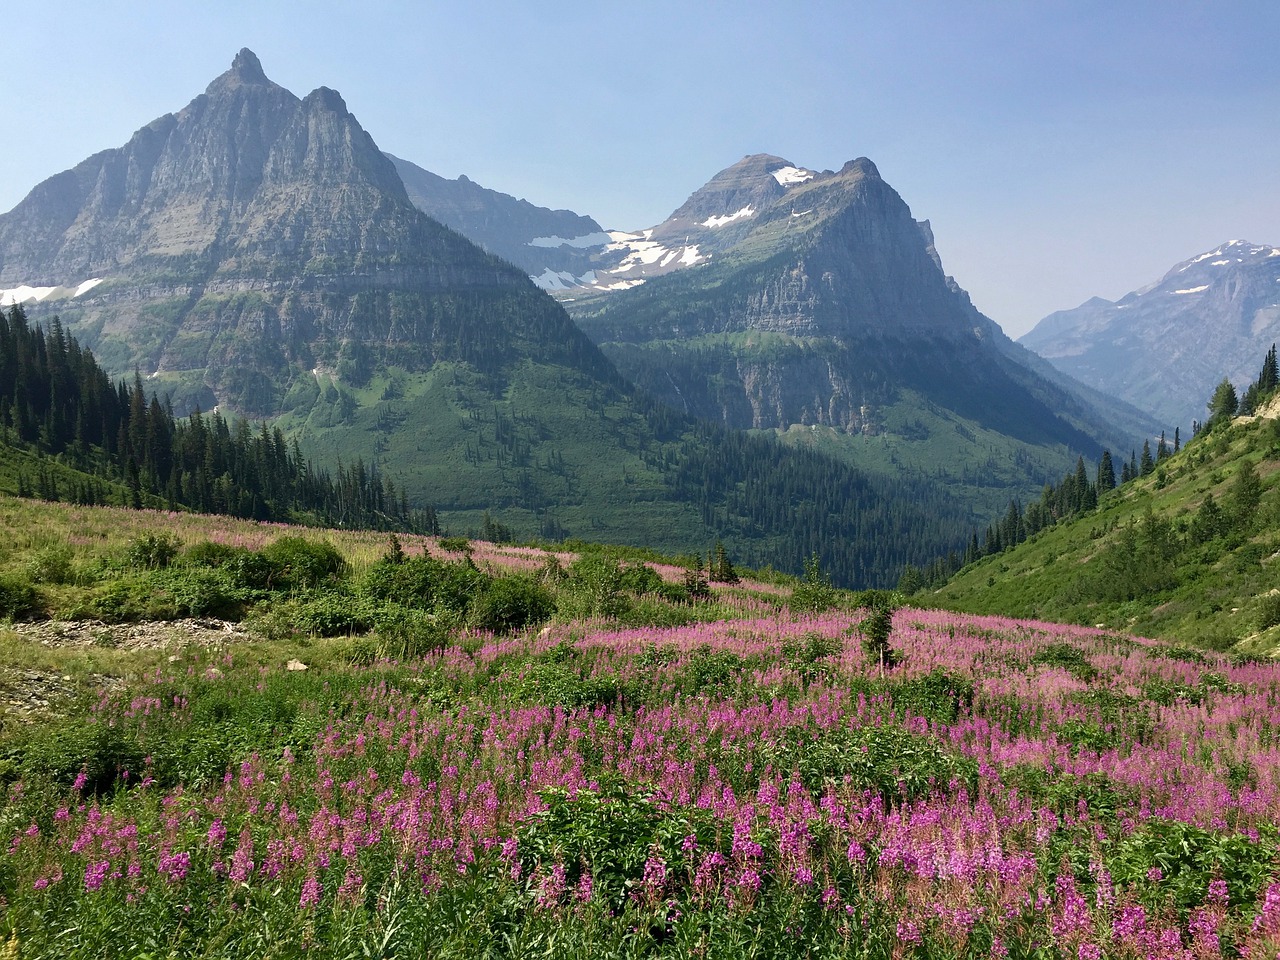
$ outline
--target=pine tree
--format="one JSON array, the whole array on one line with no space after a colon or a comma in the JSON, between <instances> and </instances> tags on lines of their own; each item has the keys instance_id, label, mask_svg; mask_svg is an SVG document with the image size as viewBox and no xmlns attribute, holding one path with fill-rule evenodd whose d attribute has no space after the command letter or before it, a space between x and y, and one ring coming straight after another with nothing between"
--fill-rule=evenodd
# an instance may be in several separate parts
<instances>
[{"instance_id":1,"label":"pine tree","mask_svg":"<svg viewBox=\"0 0 1280 960\"><path fill-rule=\"evenodd\" d=\"M1222 422L1228 421L1236 414L1239 404L1237 394L1234 387L1228 378L1224 378L1218 385L1207 405L1210 415L1207 425L1211 428Z\"/></svg>"},{"instance_id":2,"label":"pine tree","mask_svg":"<svg viewBox=\"0 0 1280 960\"><path fill-rule=\"evenodd\" d=\"M1139 469L1139 476L1147 476L1154 471L1154 461L1151 453L1149 441L1144 439Z\"/></svg>"},{"instance_id":3,"label":"pine tree","mask_svg":"<svg viewBox=\"0 0 1280 960\"><path fill-rule=\"evenodd\" d=\"M1116 477L1110 451L1104 449L1097 471L1097 488L1100 496L1107 491L1113 490L1116 485Z\"/></svg>"}]
</instances>

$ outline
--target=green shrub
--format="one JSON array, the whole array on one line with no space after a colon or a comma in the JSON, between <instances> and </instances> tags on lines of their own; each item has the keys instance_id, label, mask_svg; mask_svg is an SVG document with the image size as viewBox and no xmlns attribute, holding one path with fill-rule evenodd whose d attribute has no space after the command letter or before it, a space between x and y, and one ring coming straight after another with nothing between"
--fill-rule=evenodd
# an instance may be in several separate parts
<instances>
[{"instance_id":1,"label":"green shrub","mask_svg":"<svg viewBox=\"0 0 1280 960\"><path fill-rule=\"evenodd\" d=\"M1031 663L1055 667L1065 670L1081 681L1087 683L1097 679L1097 670L1080 649L1066 643L1054 643L1037 652L1031 659Z\"/></svg>"},{"instance_id":2,"label":"green shrub","mask_svg":"<svg viewBox=\"0 0 1280 960\"><path fill-rule=\"evenodd\" d=\"M166 534L145 534L129 542L123 561L128 568L161 569L167 567L178 554L181 544L176 537Z\"/></svg>"},{"instance_id":3,"label":"green shrub","mask_svg":"<svg viewBox=\"0 0 1280 960\"><path fill-rule=\"evenodd\" d=\"M683 668L678 682L681 689L690 694L695 694L714 689L722 689L734 683L745 668L746 664L742 657L729 651L716 651L707 646L703 646L693 653Z\"/></svg>"},{"instance_id":4,"label":"green shrub","mask_svg":"<svg viewBox=\"0 0 1280 960\"><path fill-rule=\"evenodd\" d=\"M804 567L805 571L802 582L793 589L789 602L790 609L799 612L822 612L835 605L838 595L828 575L822 570L820 558L815 554L805 561Z\"/></svg>"},{"instance_id":5,"label":"green shrub","mask_svg":"<svg viewBox=\"0 0 1280 960\"><path fill-rule=\"evenodd\" d=\"M448 645L451 636L447 626L436 617L423 611L390 605L377 609L373 616L376 632L374 638L369 642L374 654L366 663L380 657L391 660L402 661L421 658Z\"/></svg>"},{"instance_id":6,"label":"green shrub","mask_svg":"<svg viewBox=\"0 0 1280 960\"><path fill-rule=\"evenodd\" d=\"M643 880L646 860L656 854L664 861L671 884L686 885L694 878L693 862L684 839L694 836L697 849L705 853L723 842L723 830L709 811L688 807L668 807L629 787L610 784L598 791L578 790L572 795L561 789L548 789L539 794L546 808L523 822L517 835L522 871L528 877L540 866L546 869L556 862L565 866L567 884L572 888L584 871L591 873L593 895L618 912L624 909Z\"/></svg>"},{"instance_id":7,"label":"green shrub","mask_svg":"<svg viewBox=\"0 0 1280 960\"><path fill-rule=\"evenodd\" d=\"M24 778L38 779L47 778L63 788L71 788L81 773L86 777L81 790L88 794L106 794L116 789L124 772L128 770L130 783L140 782L145 764L145 754L133 733L113 724L101 723L86 723L82 720L62 722L45 728L40 736L27 739L19 767Z\"/></svg>"},{"instance_id":8,"label":"green shrub","mask_svg":"<svg viewBox=\"0 0 1280 960\"><path fill-rule=\"evenodd\" d=\"M27 579L11 574L0 574L0 618L14 620L24 617L36 611L38 607L38 601L35 589Z\"/></svg>"},{"instance_id":9,"label":"green shrub","mask_svg":"<svg viewBox=\"0 0 1280 960\"><path fill-rule=\"evenodd\" d=\"M1255 629L1259 632L1266 630L1280 623L1280 591L1265 594L1259 597L1255 617Z\"/></svg>"},{"instance_id":10,"label":"green shrub","mask_svg":"<svg viewBox=\"0 0 1280 960\"><path fill-rule=\"evenodd\" d=\"M27 573L33 583L65 584L74 583L76 576L73 554L69 546L61 544L47 547L37 552L27 564Z\"/></svg>"},{"instance_id":11,"label":"green shrub","mask_svg":"<svg viewBox=\"0 0 1280 960\"><path fill-rule=\"evenodd\" d=\"M569 709L593 708L615 702L618 696L618 684L614 677L583 677L572 666L555 662L538 662L525 666L512 680L513 699L517 702L532 705L560 706Z\"/></svg>"},{"instance_id":12,"label":"green shrub","mask_svg":"<svg viewBox=\"0 0 1280 960\"><path fill-rule=\"evenodd\" d=\"M630 607L630 601L624 593L624 573L618 561L614 558L598 554L583 554L569 568L569 579L562 585L557 601L557 608L562 616L571 619L584 619L594 617L616 619L624 615Z\"/></svg>"},{"instance_id":13,"label":"green shrub","mask_svg":"<svg viewBox=\"0 0 1280 960\"><path fill-rule=\"evenodd\" d=\"M471 626L497 633L506 633L547 621L555 611L555 601L550 592L532 577L513 575L490 580L484 590L472 601L466 618Z\"/></svg>"},{"instance_id":14,"label":"green shrub","mask_svg":"<svg viewBox=\"0 0 1280 960\"><path fill-rule=\"evenodd\" d=\"M292 623L300 633L323 636L333 636L368 632L375 624L375 610L348 593L334 590L315 590L292 600Z\"/></svg>"},{"instance_id":15,"label":"green shrub","mask_svg":"<svg viewBox=\"0 0 1280 960\"><path fill-rule=\"evenodd\" d=\"M878 725L853 729L831 730L808 742L801 739L781 744L780 756L770 758L776 765L795 769L808 789L820 792L828 781L842 782L847 776L856 788L877 791L889 804L917 799L936 791L948 791L953 781L972 792L977 787L978 769L976 761L947 751L931 738L911 733L897 726Z\"/></svg>"},{"instance_id":16,"label":"green shrub","mask_svg":"<svg viewBox=\"0 0 1280 960\"><path fill-rule=\"evenodd\" d=\"M248 552L246 549L208 540L203 540L189 546L182 554L182 561L185 566L223 567L232 559L240 554Z\"/></svg>"},{"instance_id":17,"label":"green shrub","mask_svg":"<svg viewBox=\"0 0 1280 960\"><path fill-rule=\"evenodd\" d=\"M1219 878L1227 883L1229 902L1236 904L1255 903L1269 878L1277 851L1277 835L1275 827L1264 827L1257 841L1245 836L1212 831L1181 822L1153 819L1146 821L1131 835L1120 840L1106 855L1106 865L1117 885L1136 889L1144 899L1157 898L1161 902L1171 901L1182 912L1204 902L1210 881ZM1149 870L1160 868L1160 880L1149 879Z\"/></svg>"},{"instance_id":18,"label":"green shrub","mask_svg":"<svg viewBox=\"0 0 1280 960\"><path fill-rule=\"evenodd\" d=\"M272 565L278 578L278 585L283 588L313 587L325 582L334 580L346 570L346 563L340 553L328 541L314 541L295 536L285 536L275 541L262 550L262 554Z\"/></svg>"}]
</instances>

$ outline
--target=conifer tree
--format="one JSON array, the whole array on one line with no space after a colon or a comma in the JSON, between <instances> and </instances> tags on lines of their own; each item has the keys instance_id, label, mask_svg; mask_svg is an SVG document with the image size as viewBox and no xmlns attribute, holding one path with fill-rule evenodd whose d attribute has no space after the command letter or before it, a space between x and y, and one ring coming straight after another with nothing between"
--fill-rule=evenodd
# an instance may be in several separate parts
<instances>
[{"instance_id":1,"label":"conifer tree","mask_svg":"<svg viewBox=\"0 0 1280 960\"><path fill-rule=\"evenodd\" d=\"M1104 449L1097 471L1097 487L1099 495L1114 489L1116 485L1116 477L1110 451Z\"/></svg>"}]
</instances>

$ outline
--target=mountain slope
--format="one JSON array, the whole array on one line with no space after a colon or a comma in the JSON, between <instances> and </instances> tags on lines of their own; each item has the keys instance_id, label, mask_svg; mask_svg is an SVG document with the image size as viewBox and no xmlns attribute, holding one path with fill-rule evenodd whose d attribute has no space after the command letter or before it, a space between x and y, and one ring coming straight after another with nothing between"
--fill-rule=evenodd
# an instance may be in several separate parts
<instances>
[{"instance_id":1,"label":"mountain slope","mask_svg":"<svg viewBox=\"0 0 1280 960\"><path fill-rule=\"evenodd\" d=\"M1240 385L1252 377L1257 357L1280 338L1280 249L1236 240L1177 264L1157 282L1113 302L1096 297L1074 309L1053 313L1018 341L1078 380L1127 400L1164 422L1185 427L1206 416L1203 400L1224 375Z\"/></svg>"},{"instance_id":2,"label":"mountain slope","mask_svg":"<svg viewBox=\"0 0 1280 960\"><path fill-rule=\"evenodd\" d=\"M1129 410L1122 425L1099 403L1038 372L1032 359L978 312L940 266L928 222L919 222L867 158L852 161L836 172L813 173L776 156L748 157L717 175L663 224L643 233L664 250L659 266L674 252L677 240L697 249L699 262L650 277L629 289L590 298L576 293L570 311L625 375L678 409L737 427L782 431L799 443L820 437L824 448L894 475L908 468L952 473L981 511L995 509L1062 473L1080 452L1095 460L1103 447L1134 444L1133 426L1152 431L1153 423Z\"/></svg>"},{"instance_id":3,"label":"mountain slope","mask_svg":"<svg viewBox=\"0 0 1280 960\"><path fill-rule=\"evenodd\" d=\"M1047 528L1017 546L965 567L945 586L929 596L931 602L960 610L1021 615L1058 621L1094 624L1242 652L1273 654L1280 649L1280 599L1275 590L1280 538L1280 397L1273 397L1262 416L1243 418L1200 434L1146 477L1132 481L1102 497L1097 510Z\"/></svg>"}]
</instances>

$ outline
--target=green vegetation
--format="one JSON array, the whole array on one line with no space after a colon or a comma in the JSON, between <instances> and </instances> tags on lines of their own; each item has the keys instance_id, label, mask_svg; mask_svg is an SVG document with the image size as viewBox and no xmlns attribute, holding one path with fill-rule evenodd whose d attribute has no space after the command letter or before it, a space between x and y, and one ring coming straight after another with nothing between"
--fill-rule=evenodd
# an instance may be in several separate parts
<instances>
[{"instance_id":1,"label":"green vegetation","mask_svg":"<svg viewBox=\"0 0 1280 960\"><path fill-rule=\"evenodd\" d=\"M1234 392L1219 388L1210 402L1210 419L1194 438L1174 452L1162 441L1145 474L1135 458L1123 468L1124 482L1113 489L1094 487L1095 506L1070 477L1022 515L1023 534L964 567L947 585L929 595L932 601L959 609L1040 617L1078 623L1098 623L1135 632L1177 639L1191 645L1250 654L1270 654L1280 648L1280 618L1275 565L1280 548L1280 420L1248 417L1232 420ZM1249 392L1254 409L1260 409L1275 392L1258 388L1270 368L1269 362ZM1064 503L1064 491L1076 501L1061 514L1072 519L1054 524L1052 505ZM1025 519L1044 513L1051 523L1027 528Z\"/></svg>"}]
</instances>

